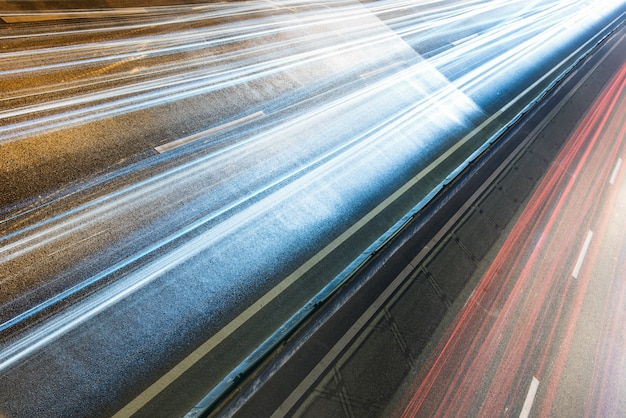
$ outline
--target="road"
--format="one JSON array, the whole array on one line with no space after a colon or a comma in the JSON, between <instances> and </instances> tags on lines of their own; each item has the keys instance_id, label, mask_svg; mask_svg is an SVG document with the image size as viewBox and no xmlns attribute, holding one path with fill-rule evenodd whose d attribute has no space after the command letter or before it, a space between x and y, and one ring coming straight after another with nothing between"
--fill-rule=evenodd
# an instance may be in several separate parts
<instances>
[{"instance_id":1,"label":"road","mask_svg":"<svg viewBox=\"0 0 626 418\"><path fill-rule=\"evenodd\" d=\"M203 358L204 385L172 407L188 408L225 376L411 209L444 183L445 179L610 30L624 10L598 7L591 15L579 3L564 8L557 2L531 8L524 2L495 3L476 10L460 1L464 9L433 8L428 22L422 22L411 9L382 2L369 8L354 1L309 4L305 2L265 2L88 10L79 2L67 9L46 9L45 1L35 14L3 6L2 21L0 160L0 270L1 284L0 411L7 415L35 415L43 409L54 415L126 415L145 405L189 369L189 356ZM471 33L448 30L469 18L481 24L465 25ZM64 402L66 393L74 393L74 402Z\"/></svg>"},{"instance_id":2,"label":"road","mask_svg":"<svg viewBox=\"0 0 626 418\"><path fill-rule=\"evenodd\" d=\"M622 314L610 300L622 298L623 224L623 203L616 200L625 187L618 185L623 162L624 116L623 101L625 32L623 27L500 140L500 145L484 156L483 164L466 171L438 205L411 224L371 263L296 336L244 382L233 397L210 410L215 416L519 416L526 398L545 403L543 409L529 409L537 416L584 416L587 409L591 415L620 416L622 404L603 400L619 398L619 372L623 354L618 328ZM587 262L598 269L589 285L581 286ZM598 235L597 223L606 227L610 240ZM612 384L611 389L599 388L599 378ZM542 400L542 390L551 391L552 400ZM550 235L558 224L563 230L555 238ZM564 208L569 201L569 214L553 212ZM588 290L580 307L581 289ZM603 340L595 334L605 328ZM532 260L543 263L544 272Z\"/></svg>"},{"instance_id":3,"label":"road","mask_svg":"<svg viewBox=\"0 0 626 418\"><path fill-rule=\"evenodd\" d=\"M626 224L624 213L626 194L622 164L625 157L626 66L622 66L583 119L534 193L492 264L438 346L429 364L416 378L417 386L401 416L622 416L626 411L624 396L625 360L623 324L624 319Z\"/></svg>"}]
</instances>

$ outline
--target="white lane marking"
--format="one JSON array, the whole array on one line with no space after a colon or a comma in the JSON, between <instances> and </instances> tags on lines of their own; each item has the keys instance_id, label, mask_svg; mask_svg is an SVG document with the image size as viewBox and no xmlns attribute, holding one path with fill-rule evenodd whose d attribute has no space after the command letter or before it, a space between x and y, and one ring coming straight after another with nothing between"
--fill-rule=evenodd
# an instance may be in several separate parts
<instances>
[{"instance_id":1,"label":"white lane marking","mask_svg":"<svg viewBox=\"0 0 626 418\"><path fill-rule=\"evenodd\" d=\"M136 14L142 14L147 13L147 9L142 7L131 7L129 8L117 8L102 10L76 10L61 12L17 12L5 15L0 17L5 23L24 23L60 20L94 18L98 18Z\"/></svg>"},{"instance_id":2,"label":"white lane marking","mask_svg":"<svg viewBox=\"0 0 626 418\"><path fill-rule=\"evenodd\" d=\"M189 143L199 139L218 132L244 123L256 119L265 115L263 111L259 111L232 121L208 129L179 139L154 148L157 152L162 153Z\"/></svg>"},{"instance_id":3,"label":"white lane marking","mask_svg":"<svg viewBox=\"0 0 626 418\"><path fill-rule=\"evenodd\" d=\"M473 34L468 36L457 40L453 42L452 43L453 46L457 46L470 40L479 36L477 35L479 34L475 33Z\"/></svg>"},{"instance_id":4,"label":"white lane marking","mask_svg":"<svg viewBox=\"0 0 626 418\"><path fill-rule=\"evenodd\" d=\"M368 78L374 75L376 75L392 69L395 68L406 65L406 61L399 61L382 67L360 75L358 76L362 79Z\"/></svg>"},{"instance_id":5,"label":"white lane marking","mask_svg":"<svg viewBox=\"0 0 626 418\"><path fill-rule=\"evenodd\" d=\"M613 185L617 177L619 170L620 169L623 162L624 161L620 158L619 158L614 169L610 178L609 184Z\"/></svg>"},{"instance_id":6,"label":"white lane marking","mask_svg":"<svg viewBox=\"0 0 626 418\"><path fill-rule=\"evenodd\" d=\"M573 270L572 275L575 278L577 278L581 268L588 249L593 234L594 233L590 230L587 235L584 243L582 248L580 252L576 263Z\"/></svg>"},{"instance_id":7,"label":"white lane marking","mask_svg":"<svg viewBox=\"0 0 626 418\"><path fill-rule=\"evenodd\" d=\"M537 390L539 384L539 380L535 377L533 377L532 381L527 394L523 407L520 413L519 418L527 418L529 415L536 396Z\"/></svg>"}]
</instances>

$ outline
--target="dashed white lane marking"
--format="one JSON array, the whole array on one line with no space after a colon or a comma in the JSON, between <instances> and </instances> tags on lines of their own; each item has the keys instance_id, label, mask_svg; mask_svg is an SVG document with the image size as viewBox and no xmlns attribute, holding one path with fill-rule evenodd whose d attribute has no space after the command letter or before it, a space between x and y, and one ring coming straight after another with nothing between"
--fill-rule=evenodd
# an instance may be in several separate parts
<instances>
[{"instance_id":1,"label":"dashed white lane marking","mask_svg":"<svg viewBox=\"0 0 626 418\"><path fill-rule=\"evenodd\" d=\"M457 46L470 40L479 36L478 33L474 33L474 34L468 36L452 42L452 45Z\"/></svg>"},{"instance_id":2,"label":"dashed white lane marking","mask_svg":"<svg viewBox=\"0 0 626 418\"><path fill-rule=\"evenodd\" d=\"M580 252L576 263L573 270L572 275L575 278L577 278L581 268L593 235L593 231L589 230L582 248Z\"/></svg>"},{"instance_id":3,"label":"dashed white lane marking","mask_svg":"<svg viewBox=\"0 0 626 418\"><path fill-rule=\"evenodd\" d=\"M360 75L359 77L362 79L368 78L374 75L380 74L386 71L388 71L395 68L399 68L402 66L406 65L406 61L399 61L388 65Z\"/></svg>"},{"instance_id":4,"label":"dashed white lane marking","mask_svg":"<svg viewBox=\"0 0 626 418\"><path fill-rule=\"evenodd\" d=\"M519 418L527 418L529 415L536 396L537 391L539 383L539 380L535 377L533 377L532 381L527 394L523 407L520 413Z\"/></svg>"},{"instance_id":5,"label":"dashed white lane marking","mask_svg":"<svg viewBox=\"0 0 626 418\"><path fill-rule=\"evenodd\" d=\"M216 126L195 134L187 136L154 148L157 152L162 153L181 146L207 136L229 128L237 126L265 115L263 111L259 111L232 121Z\"/></svg>"},{"instance_id":6,"label":"dashed white lane marking","mask_svg":"<svg viewBox=\"0 0 626 418\"><path fill-rule=\"evenodd\" d=\"M623 161L620 157L617 161L616 166L615 166L609 181L610 184L613 185L616 179L620 169L623 162Z\"/></svg>"}]
</instances>

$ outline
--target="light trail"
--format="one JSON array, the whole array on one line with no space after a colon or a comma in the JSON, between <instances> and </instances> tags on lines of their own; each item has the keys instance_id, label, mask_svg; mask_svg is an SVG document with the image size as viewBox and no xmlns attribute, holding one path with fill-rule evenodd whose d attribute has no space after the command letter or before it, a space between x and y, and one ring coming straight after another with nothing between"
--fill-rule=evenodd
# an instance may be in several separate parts
<instances>
[{"instance_id":1,"label":"light trail","mask_svg":"<svg viewBox=\"0 0 626 418\"><path fill-rule=\"evenodd\" d=\"M69 228L63 226L63 232L59 233L59 228L54 228L48 231L47 235L52 238L43 239L39 234L33 236L30 240L37 240L38 242L37 247L28 247L30 252L31 251L48 243L58 245L57 240L76 230L75 227ZM85 217L76 218L75 223L82 222L87 218L92 220L91 223L97 218L96 213L121 213L119 209L115 212L111 211L109 207L103 206L99 211L95 213L91 212ZM132 94L145 90L146 88L133 86L133 90L123 89L118 93L114 93L113 96L119 95L122 96ZM103 112L103 108L94 107L81 110L81 112L88 113L96 113L100 115L98 117L106 116L106 112ZM160 102L161 99L158 95L153 102L146 100L150 97L141 96L136 99L143 106L150 105L150 103L154 103ZM110 99L112 96L107 96L99 97L98 95L90 94L86 100L86 101ZM89 120L80 120L74 112L66 116L72 119L74 123L81 122L85 122ZM183 98L184 96L173 96L173 92L169 91L164 94L173 100ZM155 189L149 188L151 189L144 189L142 195L143 196L153 193ZM7 261L15 257L20 256L24 252L16 252L10 257L3 260ZM10 117L18 115L15 111L5 113L1 116ZM73 97L72 102L72 106L85 103ZM117 110L121 112L134 110L136 108L128 107L123 107ZM280 68L287 64L283 60L278 63L271 66ZM163 81L158 81L154 87L155 90L163 87ZM44 119L45 126L46 130L50 128L50 119ZM48 111L54 108L50 108L48 104L48 108L38 108L32 111L40 111L44 110ZM240 73L231 74L231 77L237 77L240 81L242 78ZM16 129L21 130L23 135L25 125L17 125ZM357 42L353 48L361 47L364 42ZM140 200L139 196L133 196L133 198L128 200ZM253 27L252 32L256 34L258 27ZM258 72L256 67L249 72ZM54 53L65 52L61 50L55 50ZM189 42L190 39L183 37L184 41ZM303 57L296 57L299 59L291 61L292 62L298 61ZM69 63L69 65L76 65L75 61ZM216 88L214 81L211 88ZM204 80L200 80L201 84L207 82ZM116 207L121 207L117 201L116 203ZM117 56L117 59L125 57L123 56ZM101 46L96 46L97 50L101 48ZM372 39L366 39L369 42L374 40ZM139 39L138 42L143 42L143 39ZM16 58L10 56L7 58L9 59ZM29 120L28 124L32 124L33 122ZM11 249L10 245L5 251ZM218 84L218 89L223 87ZM192 85L193 89L198 86ZM194 95L199 91L196 89ZM120 106L116 104L111 107ZM29 51L29 53L34 53L34 51ZM228 73L228 69L223 72ZM162 185L157 188L162 189ZM85 223L82 225L91 225ZM386 39L382 38L378 41ZM317 50L314 54L318 54ZM350 13L352 10L348 10ZM455 15L459 15L456 12ZM25 70L24 68L19 70Z\"/></svg>"},{"instance_id":2,"label":"light trail","mask_svg":"<svg viewBox=\"0 0 626 418\"><path fill-rule=\"evenodd\" d=\"M156 26L165 26L202 21L207 19L244 18L250 15L255 15L262 11L267 11L267 2L263 1L244 1L246 2L214 3L196 6L160 6L142 7L143 13L138 18L136 13L126 14L124 20L116 20L115 25L111 25L111 21L107 20L96 22L81 22L80 26L71 26L59 28L56 21L53 25L46 26L45 24L39 25L34 29L30 28L24 28L24 33L11 33L4 39L24 39L31 40L35 38L49 36L48 32L41 33L40 27L48 29L56 35L82 35L95 33L99 35L106 33L117 32L121 30L132 31L139 29L152 28ZM4 11L1 15L9 18L23 16L30 16L41 13L40 11L34 12ZM62 9L56 13L93 13L94 9ZM339 5L340 1L330 2ZM317 2L322 5L327 3Z\"/></svg>"},{"instance_id":3,"label":"light trail","mask_svg":"<svg viewBox=\"0 0 626 418\"><path fill-rule=\"evenodd\" d=\"M21 78L39 79L30 73L46 72L49 80L51 70L125 61L134 65L136 73L131 76L125 71L117 75L99 74L95 77L69 82L72 89L96 86L124 80L127 86L108 88L99 93L95 92L16 108L0 112L0 120L31 115L28 121L5 124L0 130L0 142L14 140L42 132L90 122L207 93L284 72L293 66L299 67L358 50L369 44L388 42L390 34L368 35L370 29L378 27L378 23L359 24L364 12L363 8L343 7L280 17L265 17L234 24L211 26L201 29L178 32L176 37L158 35L34 50L7 52L0 57L0 75L7 77L14 75ZM459 66L459 63L482 62L484 76L505 64L487 61L483 58L493 56L499 45L504 47L548 28L558 28L558 22L566 20L570 15L564 11L560 1L550 9L492 29L478 36L453 53L442 54L436 62L437 67ZM488 2L480 5L470 4L459 10L450 10L449 6L430 16L426 23L414 25L429 33L425 37L439 36L429 25L434 25L444 31L463 20L503 7L502 2ZM331 40L325 32L316 29L333 24L350 26L355 41L349 42L340 49L333 46L324 47L323 43ZM68 91L68 85L66 81L53 85L45 84L34 90L18 90L14 96L6 96L4 100L31 98L35 95L44 99L53 92ZM176 63L152 64L152 60L165 55L187 53L199 55L193 58L176 59ZM514 65L524 52L546 41L552 35L549 31L509 59L506 65ZM292 54L297 44L315 46L314 50L300 54ZM58 114L46 116L40 119L31 116L63 109L75 109ZM82 60L75 60L50 63L60 58L76 57L78 53L86 57ZM21 63L28 63L34 59L45 63L38 67L26 67ZM291 55L275 59L276 51L290 51ZM261 42L261 46L238 45L242 42ZM580 13L576 4L564 9ZM283 37L284 41L264 41L276 36ZM375 10L384 14L385 6L376 6ZM235 62L236 68L231 64L216 65L222 62ZM482 25L491 23L476 19ZM146 76L154 79L143 80Z\"/></svg>"},{"instance_id":4,"label":"light trail","mask_svg":"<svg viewBox=\"0 0 626 418\"><path fill-rule=\"evenodd\" d=\"M314 110L310 109L304 115L263 134L182 166L77 209L57 219L47 220L16 235L12 234L4 238L5 243L0 250L0 259L4 273L3 284L19 280L24 271L20 259L38 254L43 257L51 252L57 253L61 246L72 246L85 235L90 235L94 228L107 228L111 240L123 234L127 228L124 223L114 223L113 219L122 218L128 213L133 213L134 223L143 224L163 213L168 217L171 209L205 196L203 205L210 205L205 209L200 209L197 202L195 208L201 213L209 211L192 229L197 228L253 201L279 185L287 184L318 165L344 159L347 152L354 153L360 148L376 143L388 142L396 133L409 128L413 130L421 128L423 138L432 128L413 122L418 114L426 121L444 121L436 115L443 103L456 95L454 89L440 88L424 96L424 89L431 92L435 73L429 77L429 86L414 84L414 96L403 98L404 106L396 104L396 110L348 141L340 137L317 138L316 148L329 147L324 153L314 158L310 154L314 149L305 147L296 150L286 147L286 151L278 151L290 141L277 141L277 136L291 131L293 136L310 131L302 127L318 123L321 117L336 118L335 114L348 114L374 98L382 99L384 91L404 84L417 74L431 71L428 66L420 65L406 71L396 79L384 79ZM446 112L449 116L447 124L464 124L465 116L477 111L468 100L464 105L458 100L448 105ZM171 242L190 230L185 224L177 226L174 233L154 247L150 246L150 252ZM245 162L258 160L260 148L272 154L273 167ZM292 171L289 160L284 159L287 152L291 159L300 153L307 164L302 164ZM262 175L263 170L277 177L259 189L254 184L272 178ZM239 159L241 167L250 167L247 171L232 173L230 167ZM87 248L87 252L73 251L76 262L85 257L93 250ZM83 282L89 285L112 272L106 268L105 273ZM118 270L137 260L134 255L114 268ZM71 254L69 250L58 263L65 266ZM237 196L239 188L252 191L249 195ZM210 167L214 180L207 181L206 172ZM99 245L105 246L113 243L100 237ZM180 196L180 189L199 191ZM24 320L21 315L1 327L12 326L17 318ZM278 176L282 164L290 170ZM55 270L51 259L48 264L49 274ZM406 133L396 141L407 142ZM176 222L186 222L184 217L179 215ZM223 196L218 193L223 188L229 193ZM151 230L150 235L157 237L156 230ZM232 183L236 183L240 186L233 190ZM413 141L413 147L420 144ZM408 144L401 147L407 150ZM36 307L34 313L41 309Z\"/></svg>"},{"instance_id":5,"label":"light trail","mask_svg":"<svg viewBox=\"0 0 626 418\"><path fill-rule=\"evenodd\" d=\"M595 220L598 226L595 228L599 233L587 244L587 237L582 245L581 254L587 245L586 260L581 266L578 279L581 283L577 286L570 284L575 290L571 298L569 309L564 308L563 322L565 326L565 331L558 346L559 354L553 364L549 364L546 353L541 360L540 366L550 378L540 409L542 414L548 413L552 408L559 382L564 371L567 355L571 348L577 322L586 320L581 315L582 306L589 287L593 286L592 282L594 278L591 273L592 267L598 265L598 259L600 248L599 243L604 242L608 232L612 227L608 213L616 207L617 191L611 188L606 188L607 180L611 174L610 165L605 164L607 160L614 161L623 150L626 133L625 116L626 102L624 95L626 88L626 64L609 84L605 89L605 96L601 103L605 108L604 112L600 111L596 116L597 125L592 132L592 137L600 143L593 162L586 170L596 175L589 176L590 180L587 186L587 201L594 200L595 209L598 213ZM608 190L606 199L603 203L594 197L600 195L604 190ZM612 277L613 281L619 281L622 275L618 273ZM553 323L552 335L557 335L557 324ZM601 277L609 281L611 276ZM604 341L611 343L610 338ZM625 241L619 241L622 246Z\"/></svg>"},{"instance_id":6,"label":"light trail","mask_svg":"<svg viewBox=\"0 0 626 418\"><path fill-rule=\"evenodd\" d=\"M501 114L488 114L479 99L502 93L503 106L526 106L516 102L559 75L561 67L541 67L552 60L566 67L572 56L582 55L587 44L563 51L560 43L581 37L593 43L583 1L564 7L561 1L543 3L462 1L425 3L400 20L390 19L391 28L379 18L412 10L413 2L376 2L365 6L354 2L260 1L190 7L150 7L111 22L91 18L65 25L62 19L39 27L49 32L37 34L37 43L24 47L34 30L16 23L1 27L8 50L0 55L0 153L26 149L38 156L36 145L69 134L68 144L106 141L89 132L95 123L141 113L147 133L169 128L177 115L167 113L170 107L196 98L209 108L195 134L159 138L145 150L154 153L161 143L195 139L170 152L141 161L120 174L112 173L105 192L78 189L91 196L68 208L72 195L17 213L10 212L0 223L0 332L11 337L0 340L0 372L9 374L22 360L126 300L160 280L184 293L192 266L212 261L195 283L200 299L215 293L227 296L264 287L279 268L292 268L289 260L307 257L350 228L413 173L426 168L440 169L462 146L455 140ZM403 39L404 35L441 47L427 59ZM544 68L535 85L519 87L517 78ZM107 286L66 309L56 308L106 282ZM20 327L49 311L55 315L23 332ZM470 19L463 36L446 37L447 32ZM565 32L558 26L576 17L582 24ZM0 160L0 168L9 172L18 159ZM222 315L217 304L201 308L209 315ZM198 307L187 301L176 308L190 312ZM145 321L157 328L161 317ZM84 128L79 138L72 128ZM59 14L85 12L70 9ZM101 146L88 151L99 155Z\"/></svg>"},{"instance_id":7,"label":"light trail","mask_svg":"<svg viewBox=\"0 0 626 418\"><path fill-rule=\"evenodd\" d=\"M0 17L3 20L7 23L16 23L37 22L53 20L84 19L110 17L124 16L147 13L147 9L139 7L134 8L128 7L130 8L107 9L99 10L74 10L62 12L52 12L44 13L40 12L36 13L18 13L6 14Z\"/></svg>"},{"instance_id":8,"label":"light trail","mask_svg":"<svg viewBox=\"0 0 626 418\"><path fill-rule=\"evenodd\" d=\"M597 255L599 244L609 227L606 213L614 207L615 192L605 186L613 168L603 163L607 160L616 160L626 138L626 129L623 124L624 92L626 85L626 65L606 87L601 96L584 118L536 190L495 259L439 344L427 366L416 379L415 388L401 413L405 417L427 414L433 416L483 416L513 413L509 408L520 403L519 394L524 392L524 376L532 375L541 380L543 389L537 407L539 417L550 415L557 387L580 314L581 305L591 279L589 271ZM593 239L584 227L595 224ZM571 274L570 253L575 257L576 266ZM599 197L604 193L609 193L601 207ZM556 362L547 356L556 353ZM438 393L437 388L446 388Z\"/></svg>"},{"instance_id":9,"label":"light trail","mask_svg":"<svg viewBox=\"0 0 626 418\"><path fill-rule=\"evenodd\" d=\"M368 33L370 29L382 27L378 22L359 25L357 20L365 18L354 11L350 15L336 22L347 24L355 30L350 36L354 39L343 43L342 48L327 43L336 37L318 29L306 37L246 47L246 49L214 53L210 50L202 53L207 56L191 59L188 64L194 67L208 67L180 73L187 64L179 63L175 64L167 63L168 70L177 72L170 76L161 75L158 79L105 90L101 93L92 93L0 112L0 118L13 118L65 108L74 109L63 113L0 126L0 142L14 140L56 127L61 129L71 124L82 124L123 113L159 105L236 86L243 86L252 81L280 75L292 70L339 58L343 61L353 53L356 62L362 61L359 52L378 46L393 44L393 33L378 30L373 36ZM319 18L315 22L295 24L291 18L280 23L279 27L265 33L254 26L250 36L259 37L280 34L284 36L289 31L299 33L321 24L327 25L333 23ZM204 43L216 43L220 45L241 42L244 37L237 28L227 30L233 33L234 39L223 39L219 30L214 33L193 32L190 36L194 38L215 37ZM127 59L135 55L144 56L150 53L140 46L140 52L133 53L111 54L94 60L112 60ZM179 33L175 42L184 41L178 48L189 49L189 39ZM392 58L395 51L387 51L383 56L379 54L378 59ZM128 48L134 50L143 42L139 40L131 42ZM52 51L55 56L65 56L63 49ZM27 68L18 68L13 71L23 76ZM306 44L305 50L297 53L298 44ZM72 61L61 64L65 66L76 66L78 62ZM47 65L41 70L49 70L54 67ZM6 56L10 60L19 61L16 57ZM103 46L96 45L96 51L100 50ZM90 103L97 103L92 106L84 106ZM158 54L164 49L156 49ZM354 20L358 25L349 23ZM156 70L157 75L163 71Z\"/></svg>"},{"instance_id":10,"label":"light trail","mask_svg":"<svg viewBox=\"0 0 626 418\"><path fill-rule=\"evenodd\" d=\"M233 236L235 231L252 222L261 222L263 214L280 213L279 206L290 200L310 182L309 178L304 177L285 185L267 198L246 208L205 233L182 244L175 250L128 276L77 309L48 322L38 330L1 352L0 370L9 366L78 325L131 294L151 281L166 274L202 252L213 247L226 237ZM364 157L371 152L372 146L382 140L390 141L390 133L394 133L399 128L395 124L405 128L411 124L415 128L413 120L417 114L424 114L425 109L432 108L432 102L420 103L418 110L412 109L392 123L386 122L381 125L381 131L358 139L365 140L365 146L361 145L361 149L352 149L350 157L339 154L348 166L356 165L368 160ZM312 178L323 177L329 178L335 169L334 164L327 163L314 170ZM70 291L74 294L85 286L115 272L108 270ZM184 230L194 229L218 217L221 213L206 216ZM93 230L88 224L91 213L87 218L77 219L73 216L71 220L78 227ZM66 232L64 228L49 235L50 244L55 247L59 245L56 238ZM43 308L38 306L17 319L24 321ZM168 237L166 241L148 251L155 251L180 236L178 232L175 237ZM98 209L110 216L114 208L110 206L98 205ZM34 238L35 244L28 246L29 251L35 245L45 244L40 235ZM181 187L181 179L175 179L170 187L175 190ZM115 268L120 269L135 261L136 255ZM15 325L15 320L0 325L0 331ZM118 197L111 202L117 208L122 202ZM56 297L53 301L44 303L45 307L60 301ZM285 183L285 179L278 179L277 184ZM370 169L374 168L371 159L368 163ZM138 198L132 197L127 201L135 202ZM160 190L164 185L156 185ZM157 194L158 198L162 199L162 194ZM260 194L265 191L259 191L255 194ZM336 201L337 208L340 202ZM317 166L318 162L312 164Z\"/></svg>"}]
</instances>

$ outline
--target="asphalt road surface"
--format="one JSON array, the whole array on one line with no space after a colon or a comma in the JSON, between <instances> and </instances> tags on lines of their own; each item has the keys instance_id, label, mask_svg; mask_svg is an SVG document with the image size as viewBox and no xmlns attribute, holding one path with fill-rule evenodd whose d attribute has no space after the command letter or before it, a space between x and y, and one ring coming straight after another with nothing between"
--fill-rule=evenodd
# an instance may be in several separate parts
<instances>
[{"instance_id":1,"label":"asphalt road surface","mask_svg":"<svg viewBox=\"0 0 626 418\"><path fill-rule=\"evenodd\" d=\"M476 191L456 213L449 213L446 226L424 245L417 236L405 239L373 272L350 299L338 300L319 326L312 325L247 382L233 398L209 412L221 416L615 416L624 415L623 389L625 352L623 346L625 218L623 212L626 194L623 178L626 69L623 58L626 41L624 27L509 135L507 141L520 146L512 155L505 153L501 164Z\"/></svg>"},{"instance_id":2,"label":"asphalt road surface","mask_svg":"<svg viewBox=\"0 0 626 418\"><path fill-rule=\"evenodd\" d=\"M94 4L34 2L0 2L0 35L2 39L0 117L0 413L10 416L129 415L145 407L162 394L175 397L157 410L162 415L183 414L325 288L340 286L336 278L372 254L403 216L429 200L490 141L621 21L625 6L603 4L590 11L585 4L499 2L423 7L393 3L271 1L173 5Z\"/></svg>"},{"instance_id":3,"label":"asphalt road surface","mask_svg":"<svg viewBox=\"0 0 626 418\"><path fill-rule=\"evenodd\" d=\"M625 358L623 325L624 277L626 219L623 214L626 195L622 165L625 155L626 66L622 65L582 120L534 193L504 244L464 308L455 319L428 366L417 377L418 387L402 415L407 416L488 416L498 415L543 416L620 416L626 413L624 398Z\"/></svg>"}]
</instances>

